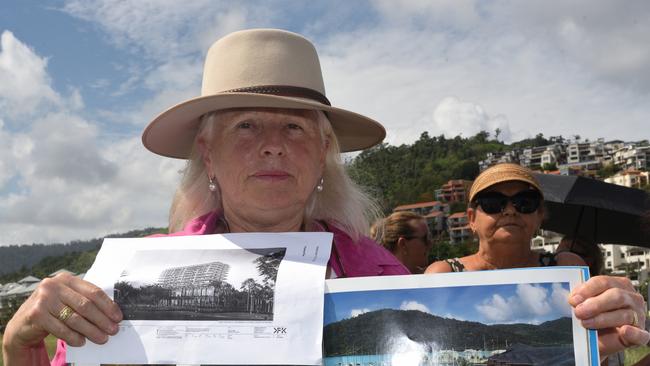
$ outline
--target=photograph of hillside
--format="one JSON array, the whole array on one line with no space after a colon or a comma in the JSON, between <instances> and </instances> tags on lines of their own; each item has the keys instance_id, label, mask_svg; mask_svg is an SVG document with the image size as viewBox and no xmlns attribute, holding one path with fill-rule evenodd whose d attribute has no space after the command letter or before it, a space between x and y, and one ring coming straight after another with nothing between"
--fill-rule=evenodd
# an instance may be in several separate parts
<instances>
[{"instance_id":1,"label":"photograph of hillside","mask_svg":"<svg viewBox=\"0 0 650 366\"><path fill-rule=\"evenodd\" d=\"M572 318L566 299L569 289L568 283L530 283L523 284L495 285L343 292L327 294L325 306L324 351L326 365L333 365L363 356L366 362L390 362L394 364L399 357L417 358L419 364L450 365L463 359L470 364L486 364L488 359L513 349L525 348L530 355L533 350L547 359L552 358L559 364L574 364Z\"/></svg>"}]
</instances>

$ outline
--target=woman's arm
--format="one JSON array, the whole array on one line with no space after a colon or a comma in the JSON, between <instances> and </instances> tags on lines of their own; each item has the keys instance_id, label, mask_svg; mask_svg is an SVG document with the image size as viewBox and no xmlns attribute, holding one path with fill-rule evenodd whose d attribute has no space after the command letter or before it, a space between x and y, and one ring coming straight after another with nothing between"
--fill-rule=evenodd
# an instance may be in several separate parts
<instances>
[{"instance_id":1,"label":"woman's arm","mask_svg":"<svg viewBox=\"0 0 650 366\"><path fill-rule=\"evenodd\" d=\"M44 342L43 340L38 345L31 347L22 347L11 344L12 335L6 332L3 337L3 356L4 364L8 366L13 365L50 365L50 363Z\"/></svg>"}]
</instances>

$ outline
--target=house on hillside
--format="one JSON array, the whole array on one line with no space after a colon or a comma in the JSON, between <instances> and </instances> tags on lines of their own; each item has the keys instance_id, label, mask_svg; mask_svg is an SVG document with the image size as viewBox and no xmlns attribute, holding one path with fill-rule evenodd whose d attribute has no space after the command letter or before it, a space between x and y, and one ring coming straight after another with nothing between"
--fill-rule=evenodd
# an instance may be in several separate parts
<instances>
[{"instance_id":1,"label":"house on hillside","mask_svg":"<svg viewBox=\"0 0 650 366\"><path fill-rule=\"evenodd\" d=\"M473 181L458 179L456 180L450 180L446 183L439 189L435 190L435 196L437 200L444 202L459 202L464 203L467 199L467 195Z\"/></svg>"},{"instance_id":2,"label":"house on hillside","mask_svg":"<svg viewBox=\"0 0 650 366\"><path fill-rule=\"evenodd\" d=\"M451 244L456 244L468 240L472 237L472 233L469 226L467 214L464 212L458 212L460 213L455 213L449 216L447 220L447 225Z\"/></svg>"},{"instance_id":3,"label":"house on hillside","mask_svg":"<svg viewBox=\"0 0 650 366\"><path fill-rule=\"evenodd\" d=\"M631 170L624 171L617 174L604 180L605 182L628 187L635 188L641 188L646 185L650 184L650 172L646 171L642 171L630 169Z\"/></svg>"},{"instance_id":4,"label":"house on hillside","mask_svg":"<svg viewBox=\"0 0 650 366\"><path fill-rule=\"evenodd\" d=\"M433 212L438 212L449 213L449 205L439 201L429 201L431 202L426 202L411 204L401 205L394 208L393 212L406 211L410 211L420 215L425 216Z\"/></svg>"},{"instance_id":5,"label":"house on hillside","mask_svg":"<svg viewBox=\"0 0 650 366\"><path fill-rule=\"evenodd\" d=\"M433 236L437 236L442 232L446 230L446 217L444 212L438 211L434 211L424 216L425 220L426 220L429 231Z\"/></svg>"}]
</instances>

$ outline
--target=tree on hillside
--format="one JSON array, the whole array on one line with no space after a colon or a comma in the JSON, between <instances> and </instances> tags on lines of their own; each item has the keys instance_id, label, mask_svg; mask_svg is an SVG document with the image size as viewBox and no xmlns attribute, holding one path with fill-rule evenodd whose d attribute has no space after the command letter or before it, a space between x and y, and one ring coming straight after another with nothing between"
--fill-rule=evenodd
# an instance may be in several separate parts
<instances>
[{"instance_id":1,"label":"tree on hillside","mask_svg":"<svg viewBox=\"0 0 650 366\"><path fill-rule=\"evenodd\" d=\"M485 159L486 153L505 150L508 146L503 143L488 139L489 133L483 131L467 139L457 136L452 139L445 138L444 135L432 137L426 132L422 133L419 139L410 145L394 146L383 144L364 151L346 165L352 179L365 188L380 202L386 213L391 212L396 205L429 201L435 198L433 192L451 179L462 179L473 180L479 173L478 161Z\"/></svg>"}]
</instances>

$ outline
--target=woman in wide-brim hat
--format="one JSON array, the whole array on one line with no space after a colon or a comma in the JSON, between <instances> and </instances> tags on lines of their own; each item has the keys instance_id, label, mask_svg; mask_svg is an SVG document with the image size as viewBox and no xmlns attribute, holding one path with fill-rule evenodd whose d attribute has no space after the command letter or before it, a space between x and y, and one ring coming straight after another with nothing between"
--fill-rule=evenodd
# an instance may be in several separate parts
<instances>
[{"instance_id":1,"label":"woman in wide-brim hat","mask_svg":"<svg viewBox=\"0 0 650 366\"><path fill-rule=\"evenodd\" d=\"M373 202L349 178L340 159L340 152L361 150L381 142L385 135L384 127L372 119L332 106L326 97L318 58L314 46L302 36L281 30L258 29L233 33L217 41L209 50L205 64L201 96L181 103L160 114L146 128L142 137L145 147L160 155L188 160L183 179L172 203L169 226L171 235L190 235L232 232L270 232L331 231L335 236L327 273L329 278L402 274L409 271L386 250L364 236L376 211ZM31 364L30 355L36 355L44 364L47 357L40 347L45 336L50 332L70 345L80 345L87 339L97 343L106 343L107 337L116 333L121 314L116 304L94 286L75 277L63 275L45 281L25 303L8 326L5 336L5 352L11 364ZM64 343L60 342L54 364L63 364Z\"/></svg>"},{"instance_id":2,"label":"woman in wide-brim hat","mask_svg":"<svg viewBox=\"0 0 650 366\"><path fill-rule=\"evenodd\" d=\"M543 196L541 187L531 170L517 164L505 163L489 167L477 177L470 188L467 213L469 227L480 242L478 252L468 256L435 262L427 268L426 273L455 272L564 265L586 265L583 259L573 253L540 253L531 249L531 239L540 227L544 215ZM650 334L645 331L645 304L642 297L627 278L603 276L593 278L572 292L570 304L575 307L575 315L582 320L585 327L599 330L599 346L601 354L605 356L632 345L646 344L650 338Z\"/></svg>"}]
</instances>

